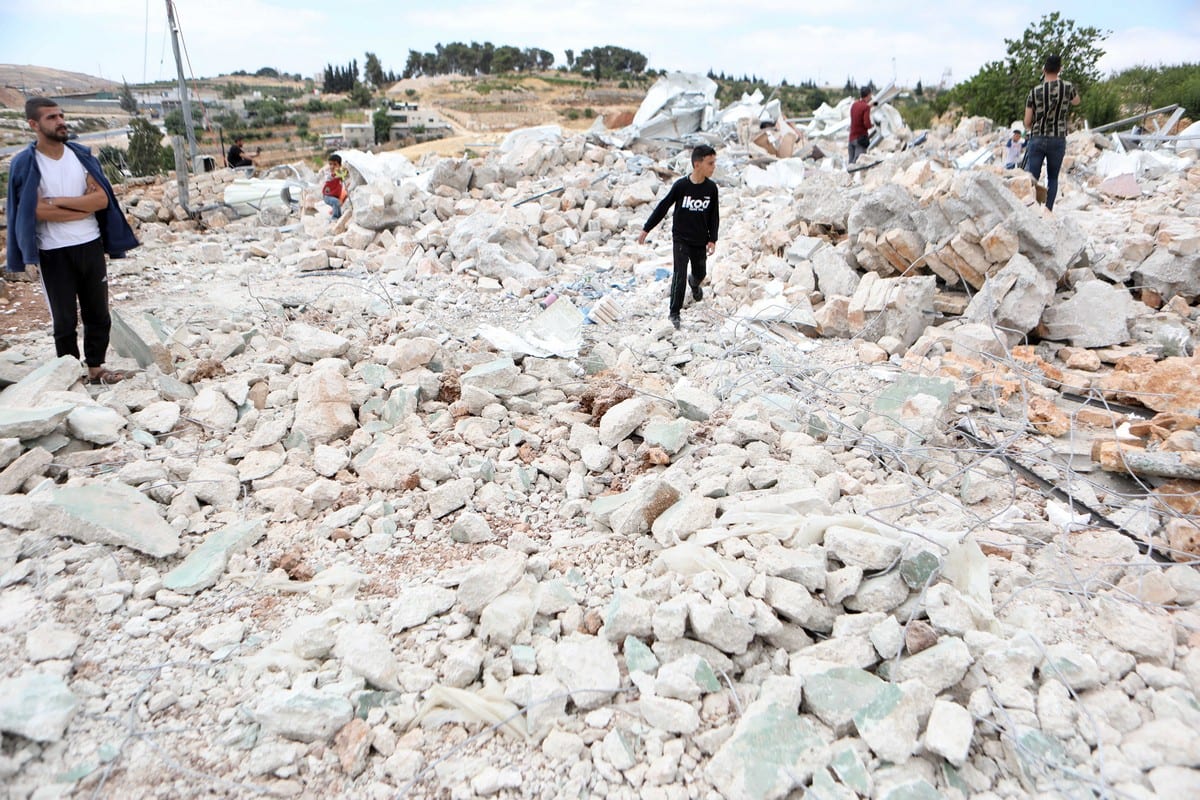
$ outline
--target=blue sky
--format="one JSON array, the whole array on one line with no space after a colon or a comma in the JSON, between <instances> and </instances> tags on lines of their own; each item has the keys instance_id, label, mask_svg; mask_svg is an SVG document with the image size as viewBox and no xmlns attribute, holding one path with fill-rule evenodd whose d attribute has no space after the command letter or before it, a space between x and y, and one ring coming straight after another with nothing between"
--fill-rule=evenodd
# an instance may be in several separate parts
<instances>
[{"instance_id":1,"label":"blue sky","mask_svg":"<svg viewBox=\"0 0 1200 800\"><path fill-rule=\"evenodd\" d=\"M437 2L269 0L176 0L192 74L201 77L268 66L305 75L318 74L326 63L344 64L372 50L387 68L400 73L410 49L431 50L437 42L474 41L548 49L562 62L564 50L611 44L643 52L655 68L754 74L772 81L809 79L840 86L845 80L937 84L948 73L952 83L971 77L983 63L1004 56L1004 38L1016 38L1048 10L1043 4L1018 0L975 2L856 0L851 4L804 0L658 0L654 2L622 0L441 0ZM174 71L162 0L0 0L0 63L49 66L132 82L173 78ZM1054 8L1077 23L1112 30L1101 65L1105 72L1139 64L1200 62L1200 2L1177 0L1122 2L1061 2Z\"/></svg>"}]
</instances>

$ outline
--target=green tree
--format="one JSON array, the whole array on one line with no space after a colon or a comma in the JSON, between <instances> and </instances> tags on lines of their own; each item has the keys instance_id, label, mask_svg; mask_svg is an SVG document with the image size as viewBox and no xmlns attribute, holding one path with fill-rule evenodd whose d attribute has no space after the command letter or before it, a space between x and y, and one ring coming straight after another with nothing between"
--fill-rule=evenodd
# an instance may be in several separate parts
<instances>
[{"instance_id":1,"label":"green tree","mask_svg":"<svg viewBox=\"0 0 1200 800\"><path fill-rule=\"evenodd\" d=\"M164 118L164 126L168 134L173 136L177 135L181 136L186 135L185 121L182 110L178 109L174 109L167 114ZM202 119L197 116L197 109L192 110L193 127L199 140L201 132L202 123Z\"/></svg>"},{"instance_id":2,"label":"green tree","mask_svg":"<svg viewBox=\"0 0 1200 800\"><path fill-rule=\"evenodd\" d=\"M1122 108L1121 91L1111 82L1107 81L1095 85L1082 97L1078 112L1093 126L1103 125L1121 119Z\"/></svg>"},{"instance_id":3,"label":"green tree","mask_svg":"<svg viewBox=\"0 0 1200 800\"><path fill-rule=\"evenodd\" d=\"M491 63L491 73L496 74L510 72L515 70L522 64L522 55L520 50L516 47L504 45L496 48Z\"/></svg>"},{"instance_id":4,"label":"green tree","mask_svg":"<svg viewBox=\"0 0 1200 800\"><path fill-rule=\"evenodd\" d=\"M138 117L131 120L127 158L128 167L134 176L146 176L164 173L170 169L166 164L173 164L173 149L161 144L162 134L156 126L148 120Z\"/></svg>"},{"instance_id":5,"label":"green tree","mask_svg":"<svg viewBox=\"0 0 1200 800\"><path fill-rule=\"evenodd\" d=\"M350 99L353 104L360 108L367 108L371 106L373 102L373 94L371 90L367 85L360 83L356 83L350 91Z\"/></svg>"},{"instance_id":6,"label":"green tree","mask_svg":"<svg viewBox=\"0 0 1200 800\"><path fill-rule=\"evenodd\" d=\"M131 88L127 82L123 80L119 101L121 109L131 114L136 114L138 110L138 105Z\"/></svg>"},{"instance_id":7,"label":"green tree","mask_svg":"<svg viewBox=\"0 0 1200 800\"><path fill-rule=\"evenodd\" d=\"M1125 70L1113 77L1109 82L1120 91L1125 102L1129 104L1132 112L1150 111L1154 106L1153 101L1154 94L1160 73L1156 68L1145 65L1139 65Z\"/></svg>"},{"instance_id":8,"label":"green tree","mask_svg":"<svg viewBox=\"0 0 1200 800\"><path fill-rule=\"evenodd\" d=\"M376 144L380 144L390 141L391 119L386 106L380 108L375 111L372 117L372 121L374 130L374 136Z\"/></svg>"},{"instance_id":9,"label":"green tree","mask_svg":"<svg viewBox=\"0 0 1200 800\"><path fill-rule=\"evenodd\" d=\"M1074 84L1085 99L1089 90L1102 80L1097 64L1105 52L1100 46L1111 32L1091 26L1077 27L1073 20L1063 18L1059 12L1051 12L1026 28L1020 39L1006 40L1006 58L985 64L972 78L954 88L952 101L960 104L969 115L985 116L1004 125L1023 117L1025 99L1029 89L1038 82L1042 65L1048 54L1057 53L1063 58L1062 77Z\"/></svg>"},{"instance_id":10,"label":"green tree","mask_svg":"<svg viewBox=\"0 0 1200 800\"><path fill-rule=\"evenodd\" d=\"M377 55L371 52L366 52L365 63L363 69L364 77L369 84L376 88L380 88L384 86L386 80L382 65Z\"/></svg>"}]
</instances>

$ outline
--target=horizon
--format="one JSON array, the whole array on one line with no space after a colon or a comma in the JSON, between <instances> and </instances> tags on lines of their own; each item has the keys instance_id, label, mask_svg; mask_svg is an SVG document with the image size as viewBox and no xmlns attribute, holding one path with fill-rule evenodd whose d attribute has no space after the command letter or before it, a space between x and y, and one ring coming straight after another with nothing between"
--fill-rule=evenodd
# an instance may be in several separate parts
<instances>
[{"instance_id":1,"label":"horizon","mask_svg":"<svg viewBox=\"0 0 1200 800\"><path fill-rule=\"evenodd\" d=\"M318 80L326 64L341 66L375 52L386 71L402 74L409 51L427 52L454 41L542 48L554 53L556 66L565 63L565 52L612 44L642 53L654 70L755 76L769 84L814 82L831 87L845 84L952 85L972 77L985 63L1005 57L1004 39L1017 39L1044 15L1033 2L1016 2L1000 8L967 9L962 4L933 0L914 10L875 0L859 3L860 19L853 23L811 1L749 0L737 7L713 4L701 11L681 0L667 0L649 9L624 0L584 0L567 9L549 0L531 0L504 8L474 0L445 0L435 8L399 9L371 0L332 12L313 0L209 0L203 14L183 1L175 4L183 40L185 72L190 79L211 79L242 70L251 75L263 67ZM176 80L167 27L165 7L120 0L98 0L85 9L69 8L63 0L46 0L41 5L0 8L0 51L13 66L41 66L134 85ZM1059 13L1079 26L1113 31L1100 45L1107 53L1097 64L1104 75L1134 66L1190 63L1196 60L1195 42L1200 40L1200 3L1166 0L1131 9L1085 2L1061 3ZM96 53L95 40L128 42L114 52ZM646 24L631 28L622 12L635 15ZM247 52L259 53L259 63L246 63ZM54 58L48 58L45 41L54 41Z\"/></svg>"}]
</instances>

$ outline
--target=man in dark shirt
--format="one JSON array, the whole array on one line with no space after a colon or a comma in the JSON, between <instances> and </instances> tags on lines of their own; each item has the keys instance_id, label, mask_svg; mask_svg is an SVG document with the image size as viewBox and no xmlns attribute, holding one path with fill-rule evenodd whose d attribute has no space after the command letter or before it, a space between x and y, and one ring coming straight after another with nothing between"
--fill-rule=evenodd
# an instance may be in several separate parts
<instances>
[{"instance_id":1,"label":"man in dark shirt","mask_svg":"<svg viewBox=\"0 0 1200 800\"><path fill-rule=\"evenodd\" d=\"M680 314L684 301L685 281L690 284L693 300L700 301L703 297L702 283L706 275L706 258L715 251L719 224L718 193L717 185L710 179L715 170L715 150L709 145L700 145L693 149L691 157L692 174L676 181L667 195L652 212L638 238L638 244L644 244L648 233L664 219L669 209L674 206L673 229L673 274L670 290L669 319L677 330L680 326ZM691 266L691 279L687 279L689 262Z\"/></svg>"},{"instance_id":2,"label":"man in dark shirt","mask_svg":"<svg viewBox=\"0 0 1200 800\"><path fill-rule=\"evenodd\" d=\"M1067 128L1067 117L1071 106L1078 105L1082 100L1073 84L1059 79L1062 63L1060 55L1052 53L1045 61L1043 69L1043 82L1031 90L1027 96L1024 123L1030 137L1027 152L1027 168L1036 183L1040 178L1043 160L1047 169L1046 208L1052 211L1057 193L1059 172L1065 155Z\"/></svg>"},{"instance_id":3,"label":"man in dark shirt","mask_svg":"<svg viewBox=\"0 0 1200 800\"><path fill-rule=\"evenodd\" d=\"M870 141L869 132L873 124L870 117L872 102L872 92L869 87L865 86L860 89L860 99L852 104L850 114L849 145L849 164L854 164L860 155L865 154L869 146Z\"/></svg>"},{"instance_id":4,"label":"man in dark shirt","mask_svg":"<svg viewBox=\"0 0 1200 800\"><path fill-rule=\"evenodd\" d=\"M230 148L227 157L228 164L230 168L253 167L253 159L245 153L243 146L243 139L238 137ZM257 156L259 151L256 151L255 156Z\"/></svg>"}]
</instances>

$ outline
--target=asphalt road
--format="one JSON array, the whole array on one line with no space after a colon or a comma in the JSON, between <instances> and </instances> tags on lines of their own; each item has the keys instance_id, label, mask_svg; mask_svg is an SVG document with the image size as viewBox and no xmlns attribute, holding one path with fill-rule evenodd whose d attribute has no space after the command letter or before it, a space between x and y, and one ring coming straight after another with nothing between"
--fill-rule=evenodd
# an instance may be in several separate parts
<instances>
[{"instance_id":1,"label":"asphalt road","mask_svg":"<svg viewBox=\"0 0 1200 800\"><path fill-rule=\"evenodd\" d=\"M128 134L131 129L127 127L81 134L74 141L95 145L112 145L122 147L126 147L128 143ZM11 155L28 146L24 144L0 148L0 157Z\"/></svg>"}]
</instances>

